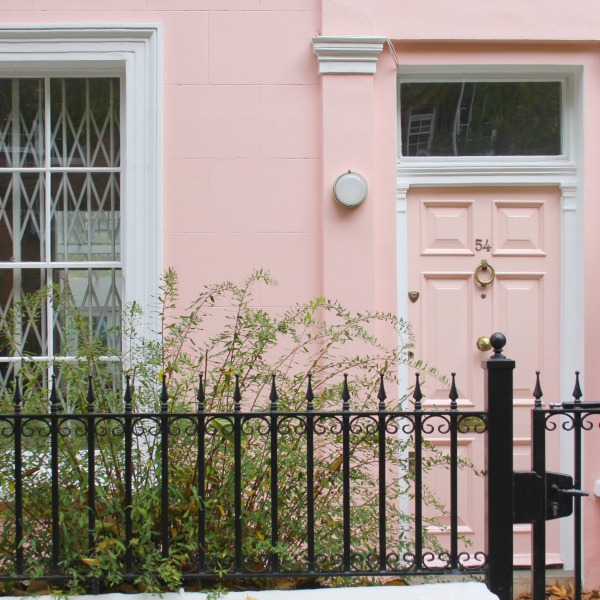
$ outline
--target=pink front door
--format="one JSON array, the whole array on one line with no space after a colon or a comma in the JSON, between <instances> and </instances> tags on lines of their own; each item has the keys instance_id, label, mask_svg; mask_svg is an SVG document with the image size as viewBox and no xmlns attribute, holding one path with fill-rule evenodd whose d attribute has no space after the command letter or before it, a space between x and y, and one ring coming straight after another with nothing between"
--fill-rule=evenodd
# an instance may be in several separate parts
<instances>
[{"instance_id":1,"label":"pink front door","mask_svg":"<svg viewBox=\"0 0 600 600\"><path fill-rule=\"evenodd\" d=\"M514 442L515 470L530 470L530 419L536 370L541 371L546 401L558 401L549 393L559 389L560 232L559 211L560 195L557 187L476 187L410 188L408 195L409 267L408 290L420 294L415 302L409 301L409 318L415 334L415 358L424 360L444 374L456 372L460 408L477 410L483 409L483 372L480 362L491 355L476 347L477 338L499 331L507 336L506 355L517 362L514 377ZM473 541L473 550L484 548L484 479L465 470L459 480L459 532ZM484 437L473 432L460 435L459 456L482 468ZM430 376L424 385L425 408L448 406L448 388ZM526 565L530 560L529 525L516 525L515 530L515 564ZM548 563L561 563L558 549L558 528L548 529ZM443 501L447 496L447 482L432 482L433 489ZM430 440L443 450L448 438L434 434ZM432 529L444 543L444 527ZM555 464L559 448L553 448L550 464Z\"/></svg>"}]
</instances>

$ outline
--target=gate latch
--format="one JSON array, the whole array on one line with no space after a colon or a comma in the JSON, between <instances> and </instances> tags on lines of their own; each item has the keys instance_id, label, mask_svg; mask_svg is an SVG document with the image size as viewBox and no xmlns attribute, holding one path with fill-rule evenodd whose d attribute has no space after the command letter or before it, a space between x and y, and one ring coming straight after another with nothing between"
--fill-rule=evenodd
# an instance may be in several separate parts
<instances>
[{"instance_id":1,"label":"gate latch","mask_svg":"<svg viewBox=\"0 0 600 600\"><path fill-rule=\"evenodd\" d=\"M514 506L513 523L530 523L566 517L573 513L573 497L589 496L587 492L573 488L573 477L564 473L546 472L545 490L542 477L535 472L514 472Z\"/></svg>"}]
</instances>

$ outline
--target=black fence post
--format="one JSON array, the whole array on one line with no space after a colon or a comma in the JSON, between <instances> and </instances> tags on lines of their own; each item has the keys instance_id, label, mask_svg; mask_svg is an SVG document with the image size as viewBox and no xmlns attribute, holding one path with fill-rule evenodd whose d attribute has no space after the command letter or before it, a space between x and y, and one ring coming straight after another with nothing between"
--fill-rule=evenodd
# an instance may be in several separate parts
<instances>
[{"instance_id":1,"label":"black fence post","mask_svg":"<svg viewBox=\"0 0 600 600\"><path fill-rule=\"evenodd\" d=\"M516 362L507 358L501 353L507 340L503 334L496 333L491 336L490 341L494 349L494 355L488 360L482 362L482 367L485 371L485 408L488 413L487 456L488 485L487 494L487 532L488 566L487 583L490 590L497 595L500 600L512 600L513 594L513 423L513 373Z\"/></svg>"}]
</instances>

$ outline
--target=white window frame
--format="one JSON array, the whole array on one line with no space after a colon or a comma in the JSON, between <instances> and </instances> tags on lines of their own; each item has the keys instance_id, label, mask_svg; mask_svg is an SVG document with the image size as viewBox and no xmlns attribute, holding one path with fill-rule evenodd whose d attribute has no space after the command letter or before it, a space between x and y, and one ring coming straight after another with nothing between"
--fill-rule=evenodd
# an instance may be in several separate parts
<instances>
[{"instance_id":1,"label":"white window frame","mask_svg":"<svg viewBox=\"0 0 600 600\"><path fill-rule=\"evenodd\" d=\"M160 25L74 25L0 26L0 76L5 77L45 75L58 77L73 76L116 76L121 78L121 119L122 135L121 158L121 203L122 219L121 242L123 269L123 305L136 301L144 310L144 316L137 330L142 337L149 338L157 335L151 321L155 318L156 298L159 288L162 267L161 204L162 175L161 168L162 126L162 76L160 51L162 46L162 33Z\"/></svg>"}]
</instances>

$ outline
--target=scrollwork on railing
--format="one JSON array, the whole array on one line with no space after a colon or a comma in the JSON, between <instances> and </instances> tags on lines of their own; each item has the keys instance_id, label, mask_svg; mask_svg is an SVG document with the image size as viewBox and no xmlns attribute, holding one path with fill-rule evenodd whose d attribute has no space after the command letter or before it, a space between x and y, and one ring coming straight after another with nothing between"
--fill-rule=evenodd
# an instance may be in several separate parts
<instances>
[{"instance_id":1,"label":"scrollwork on railing","mask_svg":"<svg viewBox=\"0 0 600 600\"><path fill-rule=\"evenodd\" d=\"M445 551L440 552L437 554L431 551L423 552L422 558L423 570L445 570L450 569L452 562L452 558L449 552Z\"/></svg>"},{"instance_id":2,"label":"scrollwork on railing","mask_svg":"<svg viewBox=\"0 0 600 600\"><path fill-rule=\"evenodd\" d=\"M263 437L270 436L272 424L271 419L267 416L259 415L261 416L253 415L251 416L243 416L241 423L241 431L243 435L248 436L254 435L255 433Z\"/></svg>"},{"instance_id":3,"label":"scrollwork on railing","mask_svg":"<svg viewBox=\"0 0 600 600\"><path fill-rule=\"evenodd\" d=\"M184 415L178 414L176 415L170 415L168 422L168 431L170 436L177 437L183 436L188 437L196 436L198 433L198 422L195 415Z\"/></svg>"},{"instance_id":4,"label":"scrollwork on railing","mask_svg":"<svg viewBox=\"0 0 600 600\"><path fill-rule=\"evenodd\" d=\"M459 414L457 417L457 429L459 433L465 433L463 434L471 433L482 434L487 431L487 416L483 414Z\"/></svg>"},{"instance_id":5,"label":"scrollwork on railing","mask_svg":"<svg viewBox=\"0 0 600 600\"><path fill-rule=\"evenodd\" d=\"M461 569L470 570L477 569L481 569L487 565L487 555L482 551L477 551L472 554L465 551L458 553L458 563Z\"/></svg>"},{"instance_id":6,"label":"scrollwork on railing","mask_svg":"<svg viewBox=\"0 0 600 600\"><path fill-rule=\"evenodd\" d=\"M545 430L550 432L555 431L559 426L564 431L573 431L576 429L583 431L590 431L594 429L594 418L600 417L600 410L586 410L580 404L577 410L570 408L566 409L556 408L544 411Z\"/></svg>"},{"instance_id":7,"label":"scrollwork on railing","mask_svg":"<svg viewBox=\"0 0 600 600\"><path fill-rule=\"evenodd\" d=\"M597 417L599 416L598 412L584 412L581 416L581 422L580 420L582 430L586 431L590 431L594 429L594 424L591 417ZM598 424L600 428L600 420Z\"/></svg>"},{"instance_id":8,"label":"scrollwork on railing","mask_svg":"<svg viewBox=\"0 0 600 600\"><path fill-rule=\"evenodd\" d=\"M160 417L155 415L140 415L136 414L131 420L132 434L136 437L154 437L158 436L161 430L161 426Z\"/></svg>"},{"instance_id":9,"label":"scrollwork on railing","mask_svg":"<svg viewBox=\"0 0 600 600\"><path fill-rule=\"evenodd\" d=\"M206 419L205 431L207 436L212 438L219 437L223 437L228 438L234 434L233 416L217 415L213 416L207 416Z\"/></svg>"},{"instance_id":10,"label":"scrollwork on railing","mask_svg":"<svg viewBox=\"0 0 600 600\"><path fill-rule=\"evenodd\" d=\"M96 418L94 424L94 430L96 435L101 438L109 436L119 439L123 437L125 432L124 425L122 418L110 415L106 416L103 415Z\"/></svg>"},{"instance_id":11,"label":"scrollwork on railing","mask_svg":"<svg viewBox=\"0 0 600 600\"><path fill-rule=\"evenodd\" d=\"M351 434L358 435L367 435L374 436L378 431L378 424L377 417L371 414L351 415L349 422L349 430Z\"/></svg>"},{"instance_id":12,"label":"scrollwork on railing","mask_svg":"<svg viewBox=\"0 0 600 600\"><path fill-rule=\"evenodd\" d=\"M316 435L324 435L328 433L335 434L341 434L343 430L343 421L340 415L315 415L313 428ZM329 425L326 424L328 420L332 420L334 422Z\"/></svg>"},{"instance_id":13,"label":"scrollwork on railing","mask_svg":"<svg viewBox=\"0 0 600 600\"><path fill-rule=\"evenodd\" d=\"M436 433L444 435L449 433L451 430L451 420L449 414L449 413L438 412L440 413L425 413L423 416L421 426L421 431L425 434L429 435L430 434Z\"/></svg>"},{"instance_id":14,"label":"scrollwork on railing","mask_svg":"<svg viewBox=\"0 0 600 600\"><path fill-rule=\"evenodd\" d=\"M43 438L48 438L51 434L51 426L47 418L39 417L24 417L22 420L22 426L21 431L24 438L32 438L36 436Z\"/></svg>"},{"instance_id":15,"label":"scrollwork on railing","mask_svg":"<svg viewBox=\"0 0 600 600\"><path fill-rule=\"evenodd\" d=\"M81 438L85 438L87 434L87 424L85 418L73 415L69 415L60 419L58 426L58 432L61 438L69 438L74 437Z\"/></svg>"},{"instance_id":16,"label":"scrollwork on railing","mask_svg":"<svg viewBox=\"0 0 600 600\"><path fill-rule=\"evenodd\" d=\"M293 435L302 436L306 434L307 428L307 421L305 416L282 414L278 419L277 425L278 433L283 436Z\"/></svg>"},{"instance_id":17,"label":"scrollwork on railing","mask_svg":"<svg viewBox=\"0 0 600 600\"><path fill-rule=\"evenodd\" d=\"M398 418L403 423L400 427L400 429L404 434L409 435L414 434L416 425L416 419L414 415L404 415Z\"/></svg>"},{"instance_id":18,"label":"scrollwork on railing","mask_svg":"<svg viewBox=\"0 0 600 600\"><path fill-rule=\"evenodd\" d=\"M16 429L16 422L14 418L8 418L0 417L0 435L2 438L9 439L13 437Z\"/></svg>"}]
</instances>

